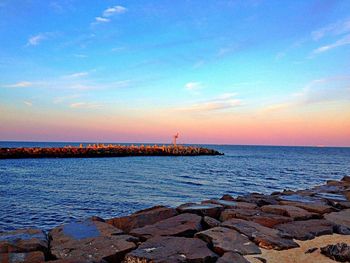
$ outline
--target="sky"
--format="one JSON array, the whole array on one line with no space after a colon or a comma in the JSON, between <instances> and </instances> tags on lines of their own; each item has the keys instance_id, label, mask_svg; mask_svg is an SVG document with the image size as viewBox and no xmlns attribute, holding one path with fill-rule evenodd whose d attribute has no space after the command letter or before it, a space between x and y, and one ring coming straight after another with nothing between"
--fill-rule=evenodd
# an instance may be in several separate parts
<instances>
[{"instance_id":1,"label":"sky","mask_svg":"<svg viewBox=\"0 0 350 263\"><path fill-rule=\"evenodd\" d=\"M350 1L324 0L294 1L264 0L152 0L146 1L84 0L0 0L0 140L43 141L137 142L162 143L171 142L173 134L180 133L178 143L272 145L350 146Z\"/></svg>"}]
</instances>

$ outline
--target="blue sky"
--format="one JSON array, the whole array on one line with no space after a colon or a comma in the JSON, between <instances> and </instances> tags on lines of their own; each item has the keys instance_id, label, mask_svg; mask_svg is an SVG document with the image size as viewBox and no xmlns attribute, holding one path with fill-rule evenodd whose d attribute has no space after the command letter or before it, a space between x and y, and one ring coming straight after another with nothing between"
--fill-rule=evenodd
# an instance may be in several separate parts
<instances>
[{"instance_id":1,"label":"blue sky","mask_svg":"<svg viewBox=\"0 0 350 263\"><path fill-rule=\"evenodd\" d=\"M205 133L198 142L250 143L249 139L243 136L245 130L263 126L267 129L272 118L276 120L271 125L280 140L273 141L250 138L252 143L271 144L307 144L310 138L302 135L311 120L322 118L314 127L323 126L336 118L338 122L333 126L344 131L330 131L309 144L345 145L345 139L350 133L349 117L350 45L350 1L261 1L257 0L237 1L94 1L64 0L60 1L18 0L0 0L0 106L1 120L4 126L0 139L74 140L78 138L79 126L92 130L86 140L165 140L172 131L183 130L190 142L203 129L209 129L214 122L220 130L242 129L241 136L227 134L224 141L218 139L219 133L214 131ZM300 125L298 130L292 130L290 137L282 137L285 131L278 128L281 119L288 120L286 126ZM54 119L64 127L73 127L61 136L51 131L58 129L50 119ZM128 130L133 128L141 131L128 137ZM100 130L91 127L96 123L108 128ZM196 130L188 124L203 128ZM331 140L331 136L338 136L338 140ZM121 125L109 125L110 121ZM239 127L231 126L234 121ZM252 120L249 124L244 119ZM295 121L301 116L301 121Z\"/></svg>"}]
</instances>

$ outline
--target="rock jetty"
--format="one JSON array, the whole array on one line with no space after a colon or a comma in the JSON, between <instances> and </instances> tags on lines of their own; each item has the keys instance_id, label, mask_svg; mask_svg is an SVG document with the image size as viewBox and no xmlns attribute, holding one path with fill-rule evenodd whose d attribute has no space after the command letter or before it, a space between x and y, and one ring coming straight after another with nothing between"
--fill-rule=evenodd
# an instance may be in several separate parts
<instances>
[{"instance_id":1,"label":"rock jetty","mask_svg":"<svg viewBox=\"0 0 350 263\"><path fill-rule=\"evenodd\" d=\"M58 226L47 233L37 229L27 229L0 233L0 262L37 262L68 263L91 262L158 263L189 262L208 263L215 262L219 263L280 262L332 262L336 260L343 262L350 262L350 176L346 176L340 181L332 180L323 185L304 190L275 192L270 195L252 193L236 197L225 195L219 199L204 200L198 203L187 203L176 208L157 206L137 212L128 216L105 219L95 217Z\"/></svg>"},{"instance_id":2,"label":"rock jetty","mask_svg":"<svg viewBox=\"0 0 350 263\"><path fill-rule=\"evenodd\" d=\"M103 144L90 144L84 147L82 144L78 147L69 146L61 147L52 147L44 148L40 147L28 148L0 148L0 159L9 159L32 158L86 158L109 157L143 156L187 156L210 155L224 155L216 150L192 146L170 145L115 145L111 144L107 145Z\"/></svg>"}]
</instances>

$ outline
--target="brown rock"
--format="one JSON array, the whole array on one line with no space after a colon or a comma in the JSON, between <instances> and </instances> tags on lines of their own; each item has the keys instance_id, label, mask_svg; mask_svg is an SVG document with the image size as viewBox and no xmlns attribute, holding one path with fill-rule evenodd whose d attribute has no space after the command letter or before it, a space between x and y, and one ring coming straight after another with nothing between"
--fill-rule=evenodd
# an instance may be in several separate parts
<instances>
[{"instance_id":1,"label":"brown rock","mask_svg":"<svg viewBox=\"0 0 350 263\"><path fill-rule=\"evenodd\" d=\"M221 200L231 201L235 201L235 198L228 194L223 195L220 199Z\"/></svg>"},{"instance_id":2,"label":"brown rock","mask_svg":"<svg viewBox=\"0 0 350 263\"><path fill-rule=\"evenodd\" d=\"M211 228L219 226L221 223L221 222L211 217L206 216L203 218L203 222L207 228Z\"/></svg>"},{"instance_id":3,"label":"brown rock","mask_svg":"<svg viewBox=\"0 0 350 263\"><path fill-rule=\"evenodd\" d=\"M299 220L312 218L317 216L317 214L309 212L301 208L293 206L285 205L268 205L263 207L260 209L264 212L285 216L293 218L293 220Z\"/></svg>"},{"instance_id":4,"label":"brown rock","mask_svg":"<svg viewBox=\"0 0 350 263\"><path fill-rule=\"evenodd\" d=\"M241 254L233 252L228 252L226 253L215 262L218 263L249 263L249 261L244 258Z\"/></svg>"},{"instance_id":5,"label":"brown rock","mask_svg":"<svg viewBox=\"0 0 350 263\"><path fill-rule=\"evenodd\" d=\"M277 230L266 227L263 226L254 222L247 221L239 219L230 219L230 220L223 222L221 226L231 228L247 236L251 240L262 248L280 250L298 247L298 244L294 242L291 238L286 235L284 235Z\"/></svg>"},{"instance_id":6,"label":"brown rock","mask_svg":"<svg viewBox=\"0 0 350 263\"><path fill-rule=\"evenodd\" d=\"M294 238L300 240L309 240L314 238L317 236L332 234L334 225L326 220L322 219L310 219L312 220L302 221L296 221L288 223L275 226L275 228L286 234L288 234Z\"/></svg>"},{"instance_id":7,"label":"brown rock","mask_svg":"<svg viewBox=\"0 0 350 263\"><path fill-rule=\"evenodd\" d=\"M148 239L152 237L159 236L181 236L192 237L194 234L202 229L201 224L201 217L194 214L187 213L181 214L164 220L156 223L152 225L148 225L144 227L140 228L133 229L129 234L139 237L143 239Z\"/></svg>"},{"instance_id":8,"label":"brown rock","mask_svg":"<svg viewBox=\"0 0 350 263\"><path fill-rule=\"evenodd\" d=\"M181 205L175 209L180 213L191 213L196 214L202 216L209 216L214 218L218 218L220 216L220 212L223 210L223 206L215 204L209 204L211 203L205 204L188 203Z\"/></svg>"},{"instance_id":9,"label":"brown rock","mask_svg":"<svg viewBox=\"0 0 350 263\"><path fill-rule=\"evenodd\" d=\"M254 203L258 206L270 205L274 204L278 204L277 197L277 196L266 195L257 193L253 193L246 195L237 197L237 201L241 201L250 203Z\"/></svg>"},{"instance_id":10,"label":"brown rock","mask_svg":"<svg viewBox=\"0 0 350 263\"><path fill-rule=\"evenodd\" d=\"M350 229L350 209L346 209L339 212L333 212L329 214L325 214L324 217L327 220L337 225L340 225L346 227Z\"/></svg>"},{"instance_id":11,"label":"brown rock","mask_svg":"<svg viewBox=\"0 0 350 263\"><path fill-rule=\"evenodd\" d=\"M222 255L226 252L237 252L243 255L252 254L259 254L261 253L260 249L245 236L241 234L235 230L223 227L216 227L211 229L197 233L195 237L199 238L205 241L210 244L213 249L217 254Z\"/></svg>"},{"instance_id":12,"label":"brown rock","mask_svg":"<svg viewBox=\"0 0 350 263\"><path fill-rule=\"evenodd\" d=\"M18 230L0 233L0 253L17 253L37 251L41 251L46 254L48 250L48 243L47 238L44 232L40 230L36 229L26 229L22 230Z\"/></svg>"},{"instance_id":13,"label":"brown rock","mask_svg":"<svg viewBox=\"0 0 350 263\"><path fill-rule=\"evenodd\" d=\"M218 199L214 199L205 201L201 202L203 203L208 203L220 205L224 207L225 209L236 208L249 209L253 209L257 208L257 205L252 203L242 202L230 201Z\"/></svg>"},{"instance_id":14,"label":"brown rock","mask_svg":"<svg viewBox=\"0 0 350 263\"><path fill-rule=\"evenodd\" d=\"M58 259L65 259L89 262L114 261L112 260L119 262L124 256L128 252L137 246L131 241L135 241L135 238L127 235L123 235L122 231L106 223L95 221L84 221L69 224L57 227L50 231L49 235L51 239L51 252L54 257Z\"/></svg>"},{"instance_id":15,"label":"brown rock","mask_svg":"<svg viewBox=\"0 0 350 263\"><path fill-rule=\"evenodd\" d=\"M195 238L173 237L154 237L141 244L137 249L133 251L126 255L124 262L127 263L171 263L176 262L180 263L191 262L205 263L216 262L217 256L215 253L208 249L207 244L203 241L199 239Z\"/></svg>"},{"instance_id":16,"label":"brown rock","mask_svg":"<svg viewBox=\"0 0 350 263\"><path fill-rule=\"evenodd\" d=\"M340 180L344 182L349 182L350 184L350 176L345 176Z\"/></svg>"},{"instance_id":17,"label":"brown rock","mask_svg":"<svg viewBox=\"0 0 350 263\"><path fill-rule=\"evenodd\" d=\"M303 196L298 194L295 194L291 195L283 195L279 197L280 202L278 203L282 205L286 205L295 206L301 208L310 212L321 214L328 213L334 211L334 209L321 199L308 196Z\"/></svg>"},{"instance_id":18,"label":"brown rock","mask_svg":"<svg viewBox=\"0 0 350 263\"><path fill-rule=\"evenodd\" d=\"M0 262L3 263L40 263L45 261L45 256L43 252L41 251L32 251L34 252L16 253L8 253L0 254Z\"/></svg>"},{"instance_id":19,"label":"brown rock","mask_svg":"<svg viewBox=\"0 0 350 263\"><path fill-rule=\"evenodd\" d=\"M290 222L292 221L292 219L288 217L263 212L259 209L254 210L250 209L227 209L222 212L220 218L221 221L225 221L230 219L235 218L251 221L252 221L267 227L272 227L278 224Z\"/></svg>"},{"instance_id":20,"label":"brown rock","mask_svg":"<svg viewBox=\"0 0 350 263\"><path fill-rule=\"evenodd\" d=\"M153 224L157 222L177 215L177 213L175 209L162 206L156 206L151 208L139 211L129 216L120 217L114 218L107 220L107 224L108 223L128 233L131 229L138 228L148 225Z\"/></svg>"}]
</instances>

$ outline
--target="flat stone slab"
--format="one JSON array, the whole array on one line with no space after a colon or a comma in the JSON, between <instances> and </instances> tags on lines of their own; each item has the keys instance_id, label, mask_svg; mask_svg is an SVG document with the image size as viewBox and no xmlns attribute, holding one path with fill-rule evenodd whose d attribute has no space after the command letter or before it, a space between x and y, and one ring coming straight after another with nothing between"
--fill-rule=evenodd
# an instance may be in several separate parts
<instances>
[{"instance_id":1,"label":"flat stone slab","mask_svg":"<svg viewBox=\"0 0 350 263\"><path fill-rule=\"evenodd\" d=\"M212 200L207 200L202 202L203 204L208 203L220 205L224 207L225 209L236 208L249 209L253 209L257 208L257 205L253 203L244 202L240 202L228 200L216 199L210 199Z\"/></svg>"},{"instance_id":2,"label":"flat stone slab","mask_svg":"<svg viewBox=\"0 0 350 263\"><path fill-rule=\"evenodd\" d=\"M0 262L3 263L41 263L45 261L45 256L43 252L41 251L31 251L33 252L17 253L7 253L1 254L0 252Z\"/></svg>"},{"instance_id":3,"label":"flat stone slab","mask_svg":"<svg viewBox=\"0 0 350 263\"><path fill-rule=\"evenodd\" d=\"M325 201L319 198L315 198L310 196L303 196L299 194L293 194L289 195L283 195L279 196L279 204L282 205L288 205L297 207L301 208L310 212L321 214L333 212L334 210L331 206L327 205Z\"/></svg>"},{"instance_id":4,"label":"flat stone slab","mask_svg":"<svg viewBox=\"0 0 350 263\"><path fill-rule=\"evenodd\" d=\"M280 250L294 248L300 246L292 240L288 235L285 235L276 229L268 228L254 222L238 219L231 219L222 223L222 227L227 227L235 230L247 236L251 240L259 246L263 248L270 249Z\"/></svg>"},{"instance_id":5,"label":"flat stone slab","mask_svg":"<svg viewBox=\"0 0 350 263\"><path fill-rule=\"evenodd\" d=\"M339 212L334 212L327 214L324 215L324 218L329 221L337 225L340 225L346 227L350 229L350 209L346 209Z\"/></svg>"},{"instance_id":6,"label":"flat stone slab","mask_svg":"<svg viewBox=\"0 0 350 263\"><path fill-rule=\"evenodd\" d=\"M210 244L213 249L217 254L222 255L227 252L237 252L243 255L254 254L260 254L262 250L252 242L245 236L235 230L223 227L216 227L211 229L197 233L195 237L199 238Z\"/></svg>"},{"instance_id":7,"label":"flat stone slab","mask_svg":"<svg viewBox=\"0 0 350 263\"><path fill-rule=\"evenodd\" d=\"M286 234L288 234L294 238L300 240L309 240L322 235L333 234L333 230L334 224L329 222L329 221L322 219L310 219L312 220L302 221L296 221L284 224L278 225L275 228Z\"/></svg>"},{"instance_id":8,"label":"flat stone slab","mask_svg":"<svg viewBox=\"0 0 350 263\"><path fill-rule=\"evenodd\" d=\"M137 228L132 230L130 234L144 239L148 239L152 237L161 236L182 236L191 237L198 231L202 230L201 222L202 218L196 214L184 213L158 222L152 225L148 225L141 228Z\"/></svg>"},{"instance_id":9,"label":"flat stone slab","mask_svg":"<svg viewBox=\"0 0 350 263\"><path fill-rule=\"evenodd\" d=\"M295 206L285 205L267 205L260 208L264 212L285 216L293 218L293 220L300 220L312 218L317 216L317 214L309 212L306 210Z\"/></svg>"},{"instance_id":10,"label":"flat stone slab","mask_svg":"<svg viewBox=\"0 0 350 263\"><path fill-rule=\"evenodd\" d=\"M178 214L174 208L170 208L163 206L157 206L143 210L141 210L129 216L112 218L105 221L115 227L120 229L127 233L130 232L131 229L138 228L148 225L153 224L160 221L177 215Z\"/></svg>"},{"instance_id":11,"label":"flat stone slab","mask_svg":"<svg viewBox=\"0 0 350 263\"><path fill-rule=\"evenodd\" d=\"M258 193L253 193L237 197L236 201L241 201L251 203L257 204L255 205L259 206L270 205L274 204L278 204L277 198L274 196L270 195L266 195Z\"/></svg>"},{"instance_id":12,"label":"flat stone slab","mask_svg":"<svg viewBox=\"0 0 350 263\"><path fill-rule=\"evenodd\" d=\"M244 258L241 254L233 252L228 252L226 253L215 262L218 263L250 263L249 261Z\"/></svg>"},{"instance_id":13,"label":"flat stone slab","mask_svg":"<svg viewBox=\"0 0 350 263\"><path fill-rule=\"evenodd\" d=\"M126 253L137 247L133 241L137 241L136 238L128 235L124 235L122 231L106 223L95 221L83 221L81 222L76 222L57 227L50 231L49 235L51 239L51 254L58 259L71 259L89 262L100 262L104 260L109 261L117 261L122 259Z\"/></svg>"},{"instance_id":14,"label":"flat stone slab","mask_svg":"<svg viewBox=\"0 0 350 263\"><path fill-rule=\"evenodd\" d=\"M9 253L7 252L15 253L28 252L37 251L41 251L47 254L48 248L48 242L47 238L45 234L42 230L34 229L24 229L22 230L18 230L0 233L0 253Z\"/></svg>"},{"instance_id":15,"label":"flat stone slab","mask_svg":"<svg viewBox=\"0 0 350 263\"><path fill-rule=\"evenodd\" d=\"M259 209L254 210L252 209L227 209L222 212L220 218L221 221L225 221L230 219L235 218L251 221L252 221L267 227L272 227L278 224L279 224L285 223L293 221L290 217L282 216L270 213L266 213L262 211Z\"/></svg>"},{"instance_id":16,"label":"flat stone slab","mask_svg":"<svg viewBox=\"0 0 350 263\"><path fill-rule=\"evenodd\" d=\"M218 257L215 253L208 248L206 243L199 239L195 238L173 237L154 237L141 244L137 249L127 254L124 261L126 263L172 263L176 262L180 263L191 262L206 263L215 262Z\"/></svg>"},{"instance_id":17,"label":"flat stone slab","mask_svg":"<svg viewBox=\"0 0 350 263\"><path fill-rule=\"evenodd\" d=\"M181 205L175 209L180 213L191 213L196 214L202 216L209 216L214 218L218 218L220 216L220 212L224 209L222 205L206 203L206 204L187 203L182 205Z\"/></svg>"}]
</instances>

